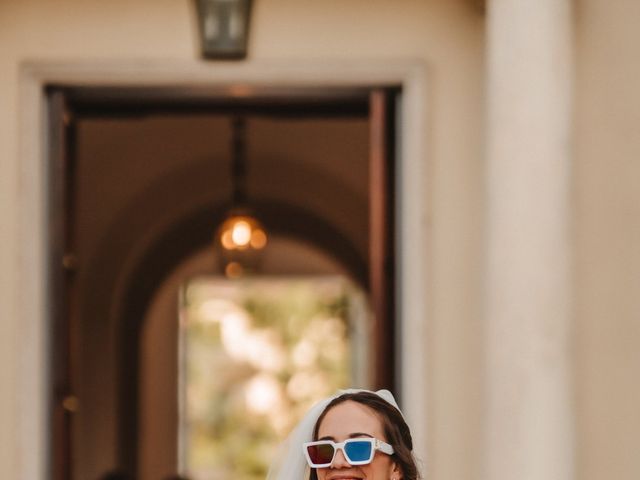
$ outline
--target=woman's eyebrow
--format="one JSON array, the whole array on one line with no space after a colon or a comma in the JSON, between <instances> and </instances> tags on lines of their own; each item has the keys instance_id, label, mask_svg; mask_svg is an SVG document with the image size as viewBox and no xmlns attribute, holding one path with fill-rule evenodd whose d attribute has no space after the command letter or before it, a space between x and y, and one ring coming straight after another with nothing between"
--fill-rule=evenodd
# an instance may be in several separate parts
<instances>
[{"instance_id":1,"label":"woman's eyebrow","mask_svg":"<svg viewBox=\"0 0 640 480\"><path fill-rule=\"evenodd\" d=\"M370 434L362 432L357 432L355 433L351 433L349 436L349 438L354 438L366 436L365 437L375 438Z\"/></svg>"},{"instance_id":2,"label":"woman's eyebrow","mask_svg":"<svg viewBox=\"0 0 640 480\"><path fill-rule=\"evenodd\" d=\"M370 434L362 432L355 432L350 434L349 434L348 438L353 438L364 437L375 438ZM335 437L331 436L322 436L324 437L318 438L319 441L324 440L330 440L336 442Z\"/></svg>"}]
</instances>

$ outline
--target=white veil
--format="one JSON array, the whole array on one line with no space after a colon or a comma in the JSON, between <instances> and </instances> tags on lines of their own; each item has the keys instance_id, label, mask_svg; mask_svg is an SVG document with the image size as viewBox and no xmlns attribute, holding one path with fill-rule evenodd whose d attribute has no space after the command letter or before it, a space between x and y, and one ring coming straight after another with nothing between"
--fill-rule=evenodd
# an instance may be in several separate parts
<instances>
[{"instance_id":1,"label":"white veil","mask_svg":"<svg viewBox=\"0 0 640 480\"><path fill-rule=\"evenodd\" d=\"M329 403L334 399L344 394L362 392L368 392L376 394L400 411L399 407L392 394L387 390L372 391L359 389L348 389L339 391L334 395L317 402L305 415L296 427L282 444L276 454L276 458L272 463L267 476L267 480L303 480L309 476L309 467L303 454L302 447L303 442L312 441L313 430L319 417Z\"/></svg>"}]
</instances>

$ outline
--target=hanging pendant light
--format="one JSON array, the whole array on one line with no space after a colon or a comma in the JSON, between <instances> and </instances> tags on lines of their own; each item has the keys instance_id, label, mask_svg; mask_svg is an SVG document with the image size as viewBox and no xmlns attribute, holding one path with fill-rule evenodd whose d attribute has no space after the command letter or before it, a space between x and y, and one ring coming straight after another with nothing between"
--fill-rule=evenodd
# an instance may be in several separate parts
<instances>
[{"instance_id":1,"label":"hanging pendant light","mask_svg":"<svg viewBox=\"0 0 640 480\"><path fill-rule=\"evenodd\" d=\"M231 165L232 193L231 206L224 220L218 229L215 236L217 250L219 251L223 270L226 276L230 278L237 278L246 273L255 272L259 266L260 255L267 243L267 232L261 223L253 214L248 204L246 190L246 178L247 168L245 138L245 119L240 117L232 119L232 161Z\"/></svg>"}]
</instances>

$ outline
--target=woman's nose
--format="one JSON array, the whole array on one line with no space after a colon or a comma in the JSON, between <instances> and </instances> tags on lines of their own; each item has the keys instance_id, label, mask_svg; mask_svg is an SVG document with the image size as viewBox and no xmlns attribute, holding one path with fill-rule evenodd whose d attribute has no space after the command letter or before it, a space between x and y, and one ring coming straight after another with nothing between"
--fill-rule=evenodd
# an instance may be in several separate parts
<instances>
[{"instance_id":1,"label":"woman's nose","mask_svg":"<svg viewBox=\"0 0 640 480\"><path fill-rule=\"evenodd\" d=\"M344 453L342 449L338 449L338 450L335 455L333 461L331 465L331 468L346 468L350 467L350 465L346 459L344 455Z\"/></svg>"}]
</instances>

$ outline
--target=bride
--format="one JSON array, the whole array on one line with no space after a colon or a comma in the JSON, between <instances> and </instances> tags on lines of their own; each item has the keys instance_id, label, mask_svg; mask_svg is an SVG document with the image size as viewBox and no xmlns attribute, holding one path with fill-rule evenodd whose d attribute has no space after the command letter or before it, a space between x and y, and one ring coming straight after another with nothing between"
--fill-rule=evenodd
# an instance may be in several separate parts
<instances>
[{"instance_id":1,"label":"bride","mask_svg":"<svg viewBox=\"0 0 640 480\"><path fill-rule=\"evenodd\" d=\"M345 390L319 402L311 408L281 447L279 455L270 468L267 480L418 480L420 476L412 450L413 446L410 430L392 394L387 390L370 391L366 390Z\"/></svg>"}]
</instances>

